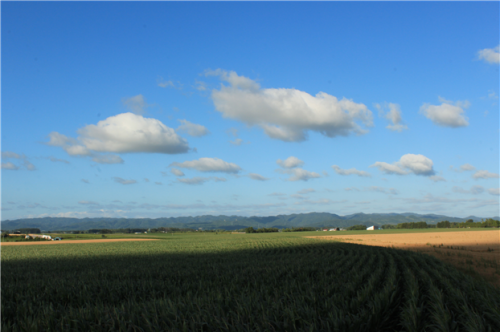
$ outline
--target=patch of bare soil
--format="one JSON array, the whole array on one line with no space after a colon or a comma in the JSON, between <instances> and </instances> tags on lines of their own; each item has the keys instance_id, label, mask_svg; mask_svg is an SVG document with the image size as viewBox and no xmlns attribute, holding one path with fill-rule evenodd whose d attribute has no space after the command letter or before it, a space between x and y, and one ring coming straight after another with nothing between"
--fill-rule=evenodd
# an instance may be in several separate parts
<instances>
[{"instance_id":1,"label":"patch of bare soil","mask_svg":"<svg viewBox=\"0 0 500 332\"><path fill-rule=\"evenodd\" d=\"M496 230L489 231L474 231L452 232L386 234L369 233L371 234L353 235L313 236L308 238L313 238L327 240L337 240L345 242L376 246L390 247L415 251L431 255L437 258L453 265L467 274L475 276L479 275L496 286L500 288L500 231Z\"/></svg>"},{"instance_id":2,"label":"patch of bare soil","mask_svg":"<svg viewBox=\"0 0 500 332\"><path fill-rule=\"evenodd\" d=\"M34 241L12 242L1 242L1 246L24 245L44 245L63 244L86 243L94 243L117 242L140 241L156 241L156 239L140 239L128 238L126 239L98 239L76 240L72 240L50 241Z\"/></svg>"}]
</instances>

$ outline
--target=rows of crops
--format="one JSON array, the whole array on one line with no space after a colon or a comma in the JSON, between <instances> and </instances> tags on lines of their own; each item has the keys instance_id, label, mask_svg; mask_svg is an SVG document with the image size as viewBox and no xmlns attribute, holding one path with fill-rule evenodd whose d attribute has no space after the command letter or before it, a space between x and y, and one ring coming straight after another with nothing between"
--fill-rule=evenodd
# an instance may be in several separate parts
<instances>
[{"instance_id":1,"label":"rows of crops","mask_svg":"<svg viewBox=\"0 0 500 332\"><path fill-rule=\"evenodd\" d=\"M500 291L490 285L469 277L431 257L407 251L309 239L283 234L249 234L245 235L228 235L178 236L157 241L90 244L67 244L43 246L2 247L1 319L2 331L289 331L500 331Z\"/></svg>"}]
</instances>

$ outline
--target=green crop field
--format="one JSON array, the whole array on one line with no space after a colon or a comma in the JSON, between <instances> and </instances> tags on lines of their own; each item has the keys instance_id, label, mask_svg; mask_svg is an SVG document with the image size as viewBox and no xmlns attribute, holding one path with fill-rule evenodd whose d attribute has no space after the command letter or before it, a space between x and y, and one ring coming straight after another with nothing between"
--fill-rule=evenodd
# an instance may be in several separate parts
<instances>
[{"instance_id":1,"label":"green crop field","mask_svg":"<svg viewBox=\"0 0 500 332\"><path fill-rule=\"evenodd\" d=\"M500 291L487 283L472 278L432 257L409 251L303 238L304 235L319 235L312 233L230 234L160 234L157 241L98 243L63 243L52 245L2 246L1 269L1 311L2 331L428 331L500 331Z\"/></svg>"}]
</instances>

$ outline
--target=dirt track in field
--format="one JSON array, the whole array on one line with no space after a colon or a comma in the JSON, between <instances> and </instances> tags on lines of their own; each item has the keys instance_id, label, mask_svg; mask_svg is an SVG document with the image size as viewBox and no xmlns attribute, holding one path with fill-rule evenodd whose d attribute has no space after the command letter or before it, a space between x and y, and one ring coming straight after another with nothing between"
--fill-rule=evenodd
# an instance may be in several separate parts
<instances>
[{"instance_id":1,"label":"dirt track in field","mask_svg":"<svg viewBox=\"0 0 500 332\"><path fill-rule=\"evenodd\" d=\"M141 241L158 241L155 239L138 239L128 238L126 239L98 239L76 240L72 240L50 241L34 241L12 242L1 242L2 246L25 245L48 245L63 244L86 243L94 243L117 242Z\"/></svg>"},{"instance_id":2,"label":"dirt track in field","mask_svg":"<svg viewBox=\"0 0 500 332\"><path fill-rule=\"evenodd\" d=\"M488 231L468 231L446 232L418 233L386 234L377 234L375 230L371 234L349 235L340 235L313 236L307 237L325 240L339 240L344 242L411 250L431 255L453 265L466 273L474 275L476 273L480 275L493 284L500 287L500 230L490 230Z\"/></svg>"}]
</instances>

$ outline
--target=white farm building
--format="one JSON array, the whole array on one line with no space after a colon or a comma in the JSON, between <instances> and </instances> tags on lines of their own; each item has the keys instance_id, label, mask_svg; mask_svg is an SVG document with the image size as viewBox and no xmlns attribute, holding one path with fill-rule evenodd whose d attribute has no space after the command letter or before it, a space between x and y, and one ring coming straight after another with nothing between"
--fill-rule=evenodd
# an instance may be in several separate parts
<instances>
[{"instance_id":1,"label":"white farm building","mask_svg":"<svg viewBox=\"0 0 500 332\"><path fill-rule=\"evenodd\" d=\"M367 227L366 230L376 230L380 228L377 226L369 226L371 227Z\"/></svg>"}]
</instances>

